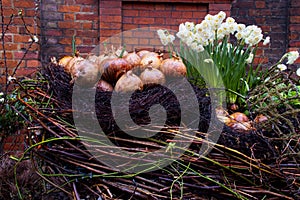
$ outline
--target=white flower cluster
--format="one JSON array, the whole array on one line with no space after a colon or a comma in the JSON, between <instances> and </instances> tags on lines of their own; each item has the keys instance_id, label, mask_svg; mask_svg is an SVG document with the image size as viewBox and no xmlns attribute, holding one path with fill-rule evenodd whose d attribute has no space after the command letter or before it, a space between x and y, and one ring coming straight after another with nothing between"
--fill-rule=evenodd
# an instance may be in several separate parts
<instances>
[{"instance_id":1,"label":"white flower cluster","mask_svg":"<svg viewBox=\"0 0 300 200\"><path fill-rule=\"evenodd\" d=\"M4 98L1 96L4 96L4 93L2 92L0 92L0 103L4 102Z\"/></svg>"},{"instance_id":2,"label":"white flower cluster","mask_svg":"<svg viewBox=\"0 0 300 200\"><path fill-rule=\"evenodd\" d=\"M173 35L169 34L169 32L165 30L161 30L161 29L157 31L157 33L160 39L161 43L165 46L169 44L172 44L175 39L175 37Z\"/></svg>"},{"instance_id":3,"label":"white flower cluster","mask_svg":"<svg viewBox=\"0 0 300 200\"><path fill-rule=\"evenodd\" d=\"M215 15L206 15L204 20L200 24L196 24L196 25L192 22L186 22L179 25L179 31L176 35L183 42L194 50L200 52L204 50L204 47L208 45L216 40L220 40L229 35L234 34L238 41L242 40L246 44L250 46L254 46L263 40L263 36L261 28L254 25L247 26L243 24L236 23L234 18L230 17L226 17L226 13L222 11ZM159 30L159 36L161 40L164 45L174 40L173 36L171 40L167 38L172 36L166 35L163 30ZM264 40L264 45L267 45L270 41L270 37L266 37Z\"/></svg>"}]
</instances>

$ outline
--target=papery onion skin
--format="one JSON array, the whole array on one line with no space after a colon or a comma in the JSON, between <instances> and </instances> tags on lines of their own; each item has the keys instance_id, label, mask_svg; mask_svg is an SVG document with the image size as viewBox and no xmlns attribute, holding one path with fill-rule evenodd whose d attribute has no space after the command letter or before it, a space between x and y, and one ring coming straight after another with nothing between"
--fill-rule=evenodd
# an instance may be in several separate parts
<instances>
[{"instance_id":1,"label":"papery onion skin","mask_svg":"<svg viewBox=\"0 0 300 200\"><path fill-rule=\"evenodd\" d=\"M77 61L72 67L72 74L76 84L82 87L86 88L90 88L94 86L98 80L99 79L98 68L96 64L88 60L84 59L85 60Z\"/></svg>"},{"instance_id":2,"label":"papery onion skin","mask_svg":"<svg viewBox=\"0 0 300 200\"><path fill-rule=\"evenodd\" d=\"M140 79L142 80L143 84L164 84L165 82L165 75L159 70L155 68L149 67L147 67L140 75Z\"/></svg>"},{"instance_id":3,"label":"papery onion skin","mask_svg":"<svg viewBox=\"0 0 300 200\"><path fill-rule=\"evenodd\" d=\"M232 120L234 120L238 122L248 122L249 120L249 119L244 113L238 112L236 112L232 114L229 116Z\"/></svg>"},{"instance_id":4,"label":"papery onion skin","mask_svg":"<svg viewBox=\"0 0 300 200\"><path fill-rule=\"evenodd\" d=\"M124 93L127 92L132 92L136 90L140 90L143 88L143 84L140 78L136 75L130 70L121 76L119 80L117 82L114 89L115 89L116 92Z\"/></svg>"},{"instance_id":5,"label":"papery onion skin","mask_svg":"<svg viewBox=\"0 0 300 200\"><path fill-rule=\"evenodd\" d=\"M96 89L97 91L108 92L112 92L113 90L113 86L107 82L101 79L100 79L96 85Z\"/></svg>"},{"instance_id":6,"label":"papery onion skin","mask_svg":"<svg viewBox=\"0 0 300 200\"><path fill-rule=\"evenodd\" d=\"M128 53L126 56L122 57L133 67L131 68L134 68L139 66L141 62L141 58L134 52L130 52L132 53Z\"/></svg>"},{"instance_id":7,"label":"papery onion skin","mask_svg":"<svg viewBox=\"0 0 300 200\"><path fill-rule=\"evenodd\" d=\"M102 73L100 70L101 76L106 81L112 84L115 84L120 77L126 72L132 69L132 66L123 58L116 58L112 59L108 59L102 62L101 66L102 70Z\"/></svg>"},{"instance_id":8,"label":"papery onion skin","mask_svg":"<svg viewBox=\"0 0 300 200\"><path fill-rule=\"evenodd\" d=\"M59 60L58 65L59 65L65 68L65 67L70 61L73 57L71 56L64 56L60 59Z\"/></svg>"},{"instance_id":9,"label":"papery onion skin","mask_svg":"<svg viewBox=\"0 0 300 200\"><path fill-rule=\"evenodd\" d=\"M181 59L179 58L171 57L173 58L170 58L163 60L160 66L160 70L167 76L186 76L187 70L186 72L186 67Z\"/></svg>"},{"instance_id":10,"label":"papery onion skin","mask_svg":"<svg viewBox=\"0 0 300 200\"><path fill-rule=\"evenodd\" d=\"M142 58L140 64L141 62L140 68L143 69L144 69L150 65L151 65L151 67L158 69L160 66L162 62L161 63L162 59L162 56L154 52L152 52L145 54Z\"/></svg>"},{"instance_id":11,"label":"papery onion skin","mask_svg":"<svg viewBox=\"0 0 300 200\"><path fill-rule=\"evenodd\" d=\"M151 52L147 50L140 50L142 51L138 51L137 54L137 55L142 59L143 56Z\"/></svg>"},{"instance_id":12,"label":"papery onion skin","mask_svg":"<svg viewBox=\"0 0 300 200\"><path fill-rule=\"evenodd\" d=\"M68 56L67 57L65 60L59 61L59 63L61 62L62 64L66 64L62 67L64 67L64 69L66 72L71 74L71 76L74 76L74 73L73 68L74 64L83 60L84 60L84 58L79 56L77 58L76 56L72 57L71 58L70 60Z\"/></svg>"}]
</instances>

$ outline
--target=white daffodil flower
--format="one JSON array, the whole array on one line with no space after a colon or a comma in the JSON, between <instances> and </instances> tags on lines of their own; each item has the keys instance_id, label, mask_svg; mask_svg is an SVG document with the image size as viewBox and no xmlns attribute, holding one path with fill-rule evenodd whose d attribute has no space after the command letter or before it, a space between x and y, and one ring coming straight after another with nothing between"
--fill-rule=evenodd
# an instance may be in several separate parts
<instances>
[{"instance_id":1,"label":"white daffodil flower","mask_svg":"<svg viewBox=\"0 0 300 200\"><path fill-rule=\"evenodd\" d=\"M270 43L270 37L268 35L264 40L263 45L266 45Z\"/></svg>"},{"instance_id":2,"label":"white daffodil flower","mask_svg":"<svg viewBox=\"0 0 300 200\"><path fill-rule=\"evenodd\" d=\"M13 80L17 80L15 79L17 78L10 76L9 75L8 80L9 83L13 81Z\"/></svg>"},{"instance_id":3,"label":"white daffodil flower","mask_svg":"<svg viewBox=\"0 0 300 200\"><path fill-rule=\"evenodd\" d=\"M300 69L299 67L296 71L296 75L300 77Z\"/></svg>"},{"instance_id":4,"label":"white daffodil flower","mask_svg":"<svg viewBox=\"0 0 300 200\"><path fill-rule=\"evenodd\" d=\"M288 62L285 64L293 64L299 57L299 52L297 51L292 51L288 53L287 54Z\"/></svg>"},{"instance_id":5,"label":"white daffodil flower","mask_svg":"<svg viewBox=\"0 0 300 200\"><path fill-rule=\"evenodd\" d=\"M278 64L277 67L280 71L283 71L287 69L287 66L283 64Z\"/></svg>"},{"instance_id":6,"label":"white daffodil flower","mask_svg":"<svg viewBox=\"0 0 300 200\"><path fill-rule=\"evenodd\" d=\"M27 41L32 42L38 43L39 40L37 36L35 35Z\"/></svg>"}]
</instances>

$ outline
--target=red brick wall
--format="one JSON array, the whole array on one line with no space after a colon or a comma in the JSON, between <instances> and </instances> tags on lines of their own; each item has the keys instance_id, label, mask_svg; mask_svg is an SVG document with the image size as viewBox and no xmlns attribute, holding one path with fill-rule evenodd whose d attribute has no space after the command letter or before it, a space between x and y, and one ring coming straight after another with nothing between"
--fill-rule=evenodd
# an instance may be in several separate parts
<instances>
[{"instance_id":1,"label":"red brick wall","mask_svg":"<svg viewBox=\"0 0 300 200\"><path fill-rule=\"evenodd\" d=\"M288 27L289 21L289 13L288 11L290 6L288 1L259 0L235 0L232 5L231 15L239 22L247 24L254 24L262 28L264 34L271 37L271 43L264 50L259 52L261 55L261 61L271 64L276 63L280 58L287 50L289 46L288 38L289 36L289 31Z\"/></svg>"},{"instance_id":2,"label":"red brick wall","mask_svg":"<svg viewBox=\"0 0 300 200\"><path fill-rule=\"evenodd\" d=\"M300 7L300 1L298 0L291 0L290 4L289 15L290 15L289 22L289 39L288 37L289 45L289 49L292 50L299 50L300 44L300 17L299 13ZM299 59L298 58L298 63L300 63Z\"/></svg>"},{"instance_id":3,"label":"red brick wall","mask_svg":"<svg viewBox=\"0 0 300 200\"><path fill-rule=\"evenodd\" d=\"M39 19L34 17L39 15L39 10L35 8L35 4L33 0L22 1L20 0L2 0L3 5L4 25L4 29L6 30L4 39L5 43L6 57L7 58L6 62L8 69L9 74L12 74L16 66L19 65L20 69L17 71L17 75L28 75L32 73L37 69L35 68L41 64L38 60L40 47L36 42L30 46L29 41L30 37L28 31L32 34L40 34L40 30L38 27ZM2 40L0 40L1 44L0 49L0 85L3 81L3 76L5 75L4 62L4 54L2 44ZM23 62L18 63L21 59L26 51L27 48L28 50ZM18 15L18 13L21 9L24 21ZM2 33L2 27L0 27L0 33ZM8 26L8 29L5 28Z\"/></svg>"},{"instance_id":4,"label":"red brick wall","mask_svg":"<svg viewBox=\"0 0 300 200\"><path fill-rule=\"evenodd\" d=\"M71 53L71 47L72 37L75 33L77 37L76 41L79 50L83 53L87 53L97 45L99 40L103 41L108 37L125 30L149 25L173 29L177 29L179 23L186 21L193 21L198 22L203 18L206 13L216 13L221 10L225 10L229 14L236 18L238 22L249 24L256 24L262 27L264 31L271 36L271 45L260 54L269 62L273 62L289 49L298 49L300 45L299 37L300 21L298 14L299 6L299 0L282 1L262 0L179 0L153 0L149 1L143 0L99 0L48 0L41 3L38 14L41 21L37 20L38 25L42 29L37 29L39 36L39 43L41 46L41 51L39 51L39 45L35 44L31 47L24 61L19 64L21 68L17 73L21 75L26 75L32 73L40 63L40 61L47 63L50 56L60 56ZM35 0L3 0L4 20L6 24L8 23L11 13L16 15L5 37L5 44L7 60L7 64L11 73L22 57L28 45L29 36L25 29L22 21L17 15L19 10L22 8L25 22L30 32L34 33L36 30L34 25L35 5ZM3 66L3 58L0 67L1 80L5 72Z\"/></svg>"},{"instance_id":5,"label":"red brick wall","mask_svg":"<svg viewBox=\"0 0 300 200\"><path fill-rule=\"evenodd\" d=\"M99 39L99 1L97 0L60 0L58 1L52 0L43 1L41 5L42 45L41 60L45 63L49 62L49 57L54 56L58 57L63 55L72 53L72 41L73 35L76 35L76 44L79 51L83 53L89 52L97 43Z\"/></svg>"}]
</instances>

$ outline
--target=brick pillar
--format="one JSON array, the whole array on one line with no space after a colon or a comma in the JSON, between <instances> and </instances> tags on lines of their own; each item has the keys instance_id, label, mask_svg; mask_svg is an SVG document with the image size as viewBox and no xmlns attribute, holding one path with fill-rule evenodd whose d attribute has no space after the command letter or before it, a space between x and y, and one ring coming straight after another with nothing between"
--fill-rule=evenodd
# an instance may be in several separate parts
<instances>
[{"instance_id":1,"label":"brick pillar","mask_svg":"<svg viewBox=\"0 0 300 200\"><path fill-rule=\"evenodd\" d=\"M298 0L291 0L290 3L290 7L289 12L290 16L289 25L289 50L300 50L300 18L299 14L300 6L300 1ZM296 63L299 65L300 63L300 59L298 59Z\"/></svg>"},{"instance_id":2,"label":"brick pillar","mask_svg":"<svg viewBox=\"0 0 300 200\"><path fill-rule=\"evenodd\" d=\"M271 40L271 44L263 48L257 53L261 56L255 60L260 63L264 63L268 65L276 63L287 50L288 46L288 1L259 0L235 0L232 5L231 14L239 23L243 23L247 25L253 24L258 26L262 28L264 35L270 36Z\"/></svg>"}]
</instances>

